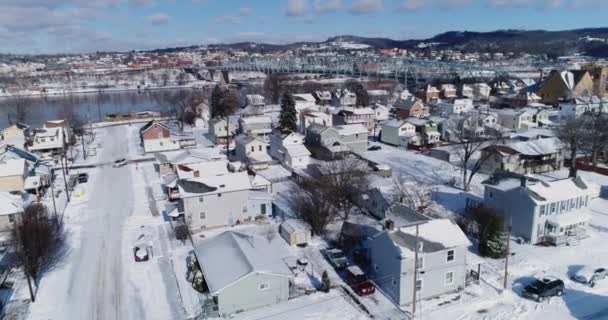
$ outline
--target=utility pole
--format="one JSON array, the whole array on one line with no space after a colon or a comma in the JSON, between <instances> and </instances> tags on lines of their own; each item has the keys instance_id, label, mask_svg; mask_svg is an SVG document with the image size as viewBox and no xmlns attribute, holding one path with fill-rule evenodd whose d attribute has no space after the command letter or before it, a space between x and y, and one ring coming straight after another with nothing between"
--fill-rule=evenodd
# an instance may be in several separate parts
<instances>
[{"instance_id":1,"label":"utility pole","mask_svg":"<svg viewBox=\"0 0 608 320\"><path fill-rule=\"evenodd\" d=\"M65 190L67 198L67 201L70 202L70 197L67 183L66 172L67 168L65 168L64 167L64 163L63 159L65 159L65 154L64 156L61 160L62 170L64 181ZM67 167L67 165L65 166Z\"/></svg>"},{"instance_id":2,"label":"utility pole","mask_svg":"<svg viewBox=\"0 0 608 320\"><path fill-rule=\"evenodd\" d=\"M414 257L414 266L413 287L412 314L412 318L415 318L416 308L416 302L417 286L416 288L418 269L418 258L419 236L419 224L416 224L416 231Z\"/></svg>"},{"instance_id":3,"label":"utility pole","mask_svg":"<svg viewBox=\"0 0 608 320\"><path fill-rule=\"evenodd\" d=\"M84 136L84 132L81 136L81 141L82 145L83 157L85 161L86 159L85 145Z\"/></svg>"},{"instance_id":4,"label":"utility pole","mask_svg":"<svg viewBox=\"0 0 608 320\"><path fill-rule=\"evenodd\" d=\"M506 255L505 259L504 276L503 289L507 289L508 272L508 268L510 252L510 243L512 228L512 217L511 219L510 217L509 222L507 229L508 233L507 240Z\"/></svg>"}]
</instances>

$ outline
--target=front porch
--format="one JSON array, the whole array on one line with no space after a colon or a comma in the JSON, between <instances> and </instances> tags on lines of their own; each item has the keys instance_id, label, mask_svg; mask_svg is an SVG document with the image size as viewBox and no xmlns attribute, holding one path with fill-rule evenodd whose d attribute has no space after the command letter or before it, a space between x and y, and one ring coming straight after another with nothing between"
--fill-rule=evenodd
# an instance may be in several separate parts
<instances>
[{"instance_id":1,"label":"front porch","mask_svg":"<svg viewBox=\"0 0 608 320\"><path fill-rule=\"evenodd\" d=\"M592 217L586 213L578 212L571 212L569 213L559 214L551 217L546 221L545 226L544 240L552 245L559 246L569 245L570 246L579 244L581 240L587 238L588 236L585 228L588 222Z\"/></svg>"}]
</instances>

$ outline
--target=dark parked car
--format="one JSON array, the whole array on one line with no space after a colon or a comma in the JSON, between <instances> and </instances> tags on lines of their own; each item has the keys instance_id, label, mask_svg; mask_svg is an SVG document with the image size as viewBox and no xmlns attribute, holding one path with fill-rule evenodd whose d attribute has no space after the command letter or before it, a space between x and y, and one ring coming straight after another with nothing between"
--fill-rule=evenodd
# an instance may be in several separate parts
<instances>
[{"instance_id":1,"label":"dark parked car","mask_svg":"<svg viewBox=\"0 0 608 320\"><path fill-rule=\"evenodd\" d=\"M346 268L347 274L347 281L349 285L353 288L358 295L363 296L370 295L375 292L375 288L373 284L369 280L366 274L357 266L350 266Z\"/></svg>"},{"instance_id":2,"label":"dark parked car","mask_svg":"<svg viewBox=\"0 0 608 320\"><path fill-rule=\"evenodd\" d=\"M370 146L368 149L368 151L374 151L381 150L381 146L377 145L372 145L374 146Z\"/></svg>"},{"instance_id":3,"label":"dark parked car","mask_svg":"<svg viewBox=\"0 0 608 320\"><path fill-rule=\"evenodd\" d=\"M553 277L543 277L545 278L535 280L530 284L524 288L523 292L523 296L530 299L534 300L538 302L542 302L546 298L557 296L562 296L564 293L564 285L563 281L557 278Z\"/></svg>"}]
</instances>

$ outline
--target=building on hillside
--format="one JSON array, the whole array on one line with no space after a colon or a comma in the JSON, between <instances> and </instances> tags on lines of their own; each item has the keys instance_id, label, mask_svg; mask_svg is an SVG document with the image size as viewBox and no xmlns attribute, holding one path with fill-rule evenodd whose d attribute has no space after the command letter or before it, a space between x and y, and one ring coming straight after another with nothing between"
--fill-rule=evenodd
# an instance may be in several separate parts
<instances>
[{"instance_id":1,"label":"building on hillside","mask_svg":"<svg viewBox=\"0 0 608 320\"><path fill-rule=\"evenodd\" d=\"M594 85L593 91L594 89L593 95L600 97L606 97L607 95L608 73L608 66L602 66L591 64L582 66L582 70L588 71L592 78Z\"/></svg>"},{"instance_id":2,"label":"building on hillside","mask_svg":"<svg viewBox=\"0 0 608 320\"><path fill-rule=\"evenodd\" d=\"M487 100L490 96L491 92L491 88L488 84L484 83L477 83L472 85L473 91L473 93L476 99L481 100Z\"/></svg>"},{"instance_id":3,"label":"building on hillside","mask_svg":"<svg viewBox=\"0 0 608 320\"><path fill-rule=\"evenodd\" d=\"M299 120L299 128L301 133L305 134L308 127L313 124L316 124L329 127L333 126L333 115L329 113L325 112L310 110L304 110L300 113Z\"/></svg>"},{"instance_id":4,"label":"building on hillside","mask_svg":"<svg viewBox=\"0 0 608 320\"><path fill-rule=\"evenodd\" d=\"M578 97L559 103L559 112L560 118L564 120L572 118L577 118L587 112L591 112L596 113L600 112L604 113L608 113L608 98L602 98L595 96L589 97Z\"/></svg>"},{"instance_id":5,"label":"building on hillside","mask_svg":"<svg viewBox=\"0 0 608 320\"><path fill-rule=\"evenodd\" d=\"M272 132L272 119L267 116L252 116L248 117L243 117L239 119L239 126L240 132L249 135L255 135L262 138L262 139L266 140L268 135Z\"/></svg>"},{"instance_id":6,"label":"building on hillside","mask_svg":"<svg viewBox=\"0 0 608 320\"><path fill-rule=\"evenodd\" d=\"M456 98L457 96L457 91L456 87L452 84L442 84L439 89L440 91L440 96L443 98L447 99Z\"/></svg>"},{"instance_id":7,"label":"building on hillside","mask_svg":"<svg viewBox=\"0 0 608 320\"><path fill-rule=\"evenodd\" d=\"M463 290L467 279L467 256L468 248L471 244L460 228L454 223L447 219L436 219L419 221L409 225L392 230L388 229L373 236L368 242L368 246L371 259L371 275L378 287L400 306L410 305L413 300L414 286L416 286L417 299L428 299L446 294ZM414 284L414 273L417 269L418 273ZM416 250L418 260L415 262ZM418 241L416 235L418 229Z\"/></svg>"},{"instance_id":8,"label":"building on hillside","mask_svg":"<svg viewBox=\"0 0 608 320\"><path fill-rule=\"evenodd\" d=\"M316 100L316 103L321 106L330 106L332 103L332 93L329 91L315 91L313 94Z\"/></svg>"},{"instance_id":9,"label":"building on hillside","mask_svg":"<svg viewBox=\"0 0 608 320\"><path fill-rule=\"evenodd\" d=\"M563 71L553 70L542 83L537 93L541 98L543 103L555 105L557 104L563 99L582 96L592 96L594 91L594 84L589 72L583 70L567 71Z\"/></svg>"},{"instance_id":10,"label":"building on hillside","mask_svg":"<svg viewBox=\"0 0 608 320\"><path fill-rule=\"evenodd\" d=\"M236 137L235 142L236 143L235 150L235 155L237 160L246 164L250 168L257 169L266 168L272 161L272 160L267 151L267 143L260 138L252 135L241 134Z\"/></svg>"},{"instance_id":11,"label":"building on hillside","mask_svg":"<svg viewBox=\"0 0 608 320\"><path fill-rule=\"evenodd\" d=\"M217 310L218 316L229 317L234 314L253 309L280 303L288 300L290 296L290 290L293 284L293 275L284 259L289 257L288 251L284 248L283 241L280 237L275 237L269 241L266 237L255 234L249 234L237 231L226 231L209 239L198 241L193 248L200 266L210 297L204 306L210 305L209 310Z\"/></svg>"},{"instance_id":12,"label":"building on hillside","mask_svg":"<svg viewBox=\"0 0 608 320\"><path fill-rule=\"evenodd\" d=\"M270 153L271 157L279 161L285 165L292 168L306 168L310 161L310 152L304 145L304 137L298 133L292 132L283 132L277 129L270 135Z\"/></svg>"},{"instance_id":13,"label":"building on hillside","mask_svg":"<svg viewBox=\"0 0 608 320\"><path fill-rule=\"evenodd\" d=\"M486 158L481 167L480 172L492 174L497 170L523 174L551 172L562 168L564 147L559 138L542 139L523 141L489 146L481 150L481 156Z\"/></svg>"},{"instance_id":14,"label":"building on hillside","mask_svg":"<svg viewBox=\"0 0 608 320\"><path fill-rule=\"evenodd\" d=\"M521 176L500 176L496 175L484 183L484 205L498 210L512 224L512 234L534 244L547 241L557 245L574 244L587 235L584 228L591 217L588 213L593 193L588 183L580 177L570 178L548 182Z\"/></svg>"},{"instance_id":15,"label":"building on hillside","mask_svg":"<svg viewBox=\"0 0 608 320\"><path fill-rule=\"evenodd\" d=\"M440 93L440 91L435 87L430 85L426 85L426 86L416 92L416 96L420 99L425 103L428 103L435 100L439 99Z\"/></svg>"},{"instance_id":16,"label":"building on hillside","mask_svg":"<svg viewBox=\"0 0 608 320\"><path fill-rule=\"evenodd\" d=\"M411 97L405 100L399 100L392 106L395 110L395 114L396 118L402 120L411 117L415 117L419 118L424 117L428 117L430 114L430 109L425 105L423 101L414 97Z\"/></svg>"},{"instance_id":17,"label":"building on hillside","mask_svg":"<svg viewBox=\"0 0 608 320\"><path fill-rule=\"evenodd\" d=\"M18 145L19 147L23 147L27 140L30 136L30 129L28 125L20 123L16 123L6 128L0 132L0 137L3 142L6 143Z\"/></svg>"},{"instance_id":18,"label":"building on hillside","mask_svg":"<svg viewBox=\"0 0 608 320\"><path fill-rule=\"evenodd\" d=\"M336 107L342 107L347 106L354 107L357 103L357 98L356 94L352 92L347 89L338 89L333 92L332 97L332 105Z\"/></svg>"},{"instance_id":19,"label":"building on hillside","mask_svg":"<svg viewBox=\"0 0 608 320\"><path fill-rule=\"evenodd\" d=\"M180 145L178 140L172 138L172 133L168 126L155 120L151 120L139 129L140 141L145 153L162 152L180 149Z\"/></svg>"},{"instance_id":20,"label":"building on hillside","mask_svg":"<svg viewBox=\"0 0 608 320\"><path fill-rule=\"evenodd\" d=\"M46 128L42 129L34 129L34 135L31 141L31 146L28 147L28 150L31 151L43 153L62 154L64 150L65 146L65 142L62 128Z\"/></svg>"},{"instance_id":21,"label":"building on hillside","mask_svg":"<svg viewBox=\"0 0 608 320\"><path fill-rule=\"evenodd\" d=\"M178 180L177 184L179 189L180 198L178 208L184 215L186 222L191 230L198 230L222 226L231 226L252 221L257 217L267 217L272 215L272 196L265 192L253 190L247 172L226 173L215 175L207 174L189 179Z\"/></svg>"}]
</instances>

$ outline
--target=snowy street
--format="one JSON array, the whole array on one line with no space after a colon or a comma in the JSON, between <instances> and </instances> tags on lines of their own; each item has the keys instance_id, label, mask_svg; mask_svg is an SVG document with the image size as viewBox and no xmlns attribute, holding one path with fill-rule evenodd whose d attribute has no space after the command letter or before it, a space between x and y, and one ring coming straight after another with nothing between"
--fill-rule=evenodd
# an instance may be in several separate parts
<instances>
[{"instance_id":1,"label":"snowy street","mask_svg":"<svg viewBox=\"0 0 608 320\"><path fill-rule=\"evenodd\" d=\"M126 232L138 228L132 223L128 229L128 219L133 218L135 223L142 225L147 222L133 217L135 210L135 187L145 200L144 188L134 183L133 164L116 169L109 164L90 171L91 178L86 187L84 199L73 198L65 213L65 220L68 239L68 253L56 268L42 278L37 296L38 300L31 304L29 319L170 319L171 307L166 304L164 291L156 292L154 300L142 302L141 293L154 294L138 287L139 283L132 281L127 271L137 267L133 261L131 244L135 239L124 239ZM97 156L100 163L110 163L129 154L128 131L131 127L122 126L109 129L99 129L104 142L103 148ZM161 276L156 259L148 262L147 268L159 277ZM146 304L156 304L161 312L146 314ZM139 200L144 211L140 213L152 218L146 206ZM138 270L137 273L148 274L147 270ZM58 294L62 295L62 299L57 299Z\"/></svg>"}]
</instances>

